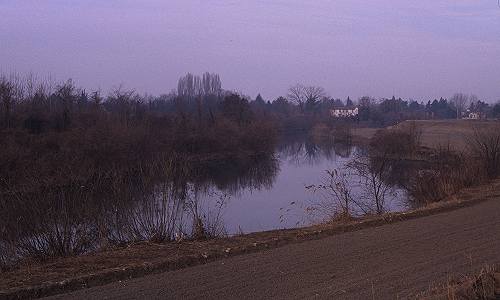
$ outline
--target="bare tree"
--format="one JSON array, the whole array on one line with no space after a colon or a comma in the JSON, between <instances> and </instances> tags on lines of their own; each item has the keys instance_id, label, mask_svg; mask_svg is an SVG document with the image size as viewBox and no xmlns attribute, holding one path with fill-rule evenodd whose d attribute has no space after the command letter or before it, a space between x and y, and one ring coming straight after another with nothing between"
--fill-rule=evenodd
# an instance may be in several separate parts
<instances>
[{"instance_id":1,"label":"bare tree","mask_svg":"<svg viewBox=\"0 0 500 300\"><path fill-rule=\"evenodd\" d=\"M206 72L202 77L189 73L179 79L178 84L177 92L179 96L191 99L198 98L196 97L211 95L220 96L222 92L222 86L220 78L218 74Z\"/></svg>"},{"instance_id":2,"label":"bare tree","mask_svg":"<svg viewBox=\"0 0 500 300\"><path fill-rule=\"evenodd\" d=\"M14 102L14 86L7 78L3 77L0 80L0 101L2 106L1 108L3 112L3 127L7 128L11 128L11 118Z\"/></svg>"},{"instance_id":3,"label":"bare tree","mask_svg":"<svg viewBox=\"0 0 500 300\"><path fill-rule=\"evenodd\" d=\"M479 102L479 98L476 95L472 94L469 97L469 103L472 104L476 104Z\"/></svg>"},{"instance_id":4,"label":"bare tree","mask_svg":"<svg viewBox=\"0 0 500 300\"><path fill-rule=\"evenodd\" d=\"M200 95L203 93L202 81L201 78L190 73L189 73L179 79L178 84L178 94L180 97L187 98L191 100Z\"/></svg>"},{"instance_id":5,"label":"bare tree","mask_svg":"<svg viewBox=\"0 0 500 300\"><path fill-rule=\"evenodd\" d=\"M220 95L222 91L222 86L220 78L218 74L206 72L205 74L204 72L202 79L202 83L204 95L211 95L220 96Z\"/></svg>"},{"instance_id":6,"label":"bare tree","mask_svg":"<svg viewBox=\"0 0 500 300\"><path fill-rule=\"evenodd\" d=\"M462 113L467 105L469 101L469 97L466 95L462 93L455 93L450 100L454 105L456 109L456 118L459 119L461 118Z\"/></svg>"},{"instance_id":7,"label":"bare tree","mask_svg":"<svg viewBox=\"0 0 500 300\"><path fill-rule=\"evenodd\" d=\"M368 108L369 107L376 103L375 99L372 98L368 96L364 96L359 99L359 106Z\"/></svg>"},{"instance_id":8,"label":"bare tree","mask_svg":"<svg viewBox=\"0 0 500 300\"><path fill-rule=\"evenodd\" d=\"M306 99L305 98L305 87L301 84L297 84L291 87L290 87L287 95L287 99L288 101L297 105L300 107L301 111L303 111Z\"/></svg>"},{"instance_id":9,"label":"bare tree","mask_svg":"<svg viewBox=\"0 0 500 300\"><path fill-rule=\"evenodd\" d=\"M316 108L320 101L326 98L326 94L323 88L322 87L314 86L307 86L304 91L305 93L306 105L306 109L309 111L315 111Z\"/></svg>"},{"instance_id":10,"label":"bare tree","mask_svg":"<svg viewBox=\"0 0 500 300\"><path fill-rule=\"evenodd\" d=\"M133 116L135 112L136 105L135 104L142 101L141 97L133 90L127 90L122 85L117 88L107 97L106 105L112 110L117 113L120 121L129 126Z\"/></svg>"},{"instance_id":11,"label":"bare tree","mask_svg":"<svg viewBox=\"0 0 500 300\"><path fill-rule=\"evenodd\" d=\"M306 102L310 102L311 101L316 102L325 97L326 97L326 94L323 88L318 86L306 86L304 89L304 94Z\"/></svg>"},{"instance_id":12,"label":"bare tree","mask_svg":"<svg viewBox=\"0 0 500 300\"><path fill-rule=\"evenodd\" d=\"M196 105L198 125L201 129L203 121L203 111L207 108L211 119L214 120L213 105L213 99L220 100L222 93L222 86L220 78L218 74L207 72L202 75L202 77L189 73L179 79L177 92L178 94L177 102L181 108L184 101Z\"/></svg>"},{"instance_id":13,"label":"bare tree","mask_svg":"<svg viewBox=\"0 0 500 300\"><path fill-rule=\"evenodd\" d=\"M323 88L318 86L305 86L301 84L297 84L291 87L290 87L288 92L287 99L291 102L299 106L302 112L304 111L305 104L308 103L314 104L315 103L326 96L326 94Z\"/></svg>"}]
</instances>

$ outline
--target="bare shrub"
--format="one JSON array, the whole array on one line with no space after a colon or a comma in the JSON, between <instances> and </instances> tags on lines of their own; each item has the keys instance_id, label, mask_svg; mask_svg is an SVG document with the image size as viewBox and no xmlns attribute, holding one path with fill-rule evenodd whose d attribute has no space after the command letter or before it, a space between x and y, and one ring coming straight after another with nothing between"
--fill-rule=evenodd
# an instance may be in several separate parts
<instances>
[{"instance_id":1,"label":"bare shrub","mask_svg":"<svg viewBox=\"0 0 500 300\"><path fill-rule=\"evenodd\" d=\"M14 266L18 258L16 252L15 246L10 242L5 240L0 240L0 273L5 270L7 270Z\"/></svg>"},{"instance_id":2,"label":"bare shrub","mask_svg":"<svg viewBox=\"0 0 500 300\"><path fill-rule=\"evenodd\" d=\"M409 195L419 204L426 204L441 201L462 189L476 185L485 181L487 177L481 164L475 159L463 153L457 153L449 148L440 148L433 153L430 167L419 171L413 175L408 188Z\"/></svg>"},{"instance_id":3,"label":"bare shrub","mask_svg":"<svg viewBox=\"0 0 500 300\"><path fill-rule=\"evenodd\" d=\"M142 170L140 182L133 184L133 189L124 188L126 182L118 182L112 187L113 191L112 199L116 199L110 209L106 209L107 213L105 218L106 238L109 243L114 244L120 244L131 242L143 241L162 242L171 241L175 238L176 234L182 231L184 212L184 205L186 197L185 189L177 189L173 183L169 181L165 181L160 183L154 182L150 176L146 176Z\"/></svg>"},{"instance_id":4,"label":"bare shrub","mask_svg":"<svg viewBox=\"0 0 500 300\"><path fill-rule=\"evenodd\" d=\"M363 208L354 198L352 192L351 174L349 173L349 169L335 169L326 171L327 174L324 178L322 183L315 185L306 186L306 189L310 190L315 193L320 193L322 200L313 204L312 206L307 208L310 211L318 211L323 214L326 215L329 220L347 220L352 219L355 208Z\"/></svg>"},{"instance_id":5,"label":"bare shrub","mask_svg":"<svg viewBox=\"0 0 500 300\"><path fill-rule=\"evenodd\" d=\"M347 165L358 175L363 190L362 195L365 203L372 203L373 211L378 214L384 213L386 209L386 203L389 198L395 195L393 186L389 181L393 166L397 166L394 162L405 158L413 154L419 146L419 139L418 130L410 126L410 130L404 129L391 129L378 131L376 135L371 139L367 153L359 155Z\"/></svg>"},{"instance_id":6,"label":"bare shrub","mask_svg":"<svg viewBox=\"0 0 500 300\"><path fill-rule=\"evenodd\" d=\"M96 220L92 217L95 213L94 206L89 204L88 194L84 191L84 187L78 184L62 187L56 190L46 189L39 194L28 193L16 193L13 198L3 200L2 208L7 208L7 212L15 211L17 218L13 219L8 217L2 221L2 227L6 227L6 234L2 239L16 249L16 256L43 259L50 257L80 254L93 249L96 236Z\"/></svg>"},{"instance_id":7,"label":"bare shrub","mask_svg":"<svg viewBox=\"0 0 500 300\"><path fill-rule=\"evenodd\" d=\"M227 232L224 226L222 217L223 211L229 199L229 196L225 194L218 195L218 200L212 206L212 203L203 203L198 197L197 192L192 199L187 202L187 208L193 221L193 225L191 233L191 237L194 239L204 239L217 238L227 236Z\"/></svg>"},{"instance_id":8,"label":"bare shrub","mask_svg":"<svg viewBox=\"0 0 500 300\"><path fill-rule=\"evenodd\" d=\"M323 211L330 211L333 216L350 216L352 212L349 205L354 205L365 214L372 213L381 214L386 212L387 202L396 196L394 185L390 180L395 168L402 167L396 162L414 155L420 147L420 130L415 124L411 123L405 128L381 131L371 140L369 150L365 153L360 153L352 160L346 164L346 168L341 171L328 171L328 177L322 184L306 187L315 191L321 190L331 202L324 201L317 205ZM353 199L351 191L356 184L360 188L359 199Z\"/></svg>"},{"instance_id":9,"label":"bare shrub","mask_svg":"<svg viewBox=\"0 0 500 300\"><path fill-rule=\"evenodd\" d=\"M13 119L12 121L13 116L14 104L14 84L5 77L3 75L0 79L0 111L1 115L0 116L1 120L0 124L5 128L10 128L13 124Z\"/></svg>"},{"instance_id":10,"label":"bare shrub","mask_svg":"<svg viewBox=\"0 0 500 300\"><path fill-rule=\"evenodd\" d=\"M421 138L422 132L419 126L414 122L403 123L400 127L391 129L379 130L370 142L370 151L372 156L386 156L392 159L400 159L412 157L419 149L421 144Z\"/></svg>"},{"instance_id":11,"label":"bare shrub","mask_svg":"<svg viewBox=\"0 0 500 300\"><path fill-rule=\"evenodd\" d=\"M197 84L196 100L192 99L190 87L186 87L189 93L156 97L139 95L133 90L119 88L103 98L98 91L89 93L78 87L70 80L57 85L30 77L25 78L0 76L0 250L3 255L12 249L16 258L23 256L39 258L74 255L94 250L104 244L142 240L171 241L177 233L183 232L186 199L181 188L186 188L186 178L173 178L172 174L183 174L183 167L173 164L164 166L162 161L181 161L195 174L194 165L200 161L251 158L272 153L276 140L276 126L268 119L255 115L247 100L238 95L228 94L225 103L220 80L216 74L206 74ZM219 235L219 227L209 231L208 236ZM213 224L212 215L204 223Z\"/></svg>"},{"instance_id":12,"label":"bare shrub","mask_svg":"<svg viewBox=\"0 0 500 300\"><path fill-rule=\"evenodd\" d=\"M359 178L362 190L361 197L364 203L371 203L372 209L376 214L383 214L386 210L386 203L389 197L394 196L394 189L387 179L389 175L390 167L390 160L387 155L374 157L366 156L359 156L350 162L348 163L348 167L354 171Z\"/></svg>"},{"instance_id":13,"label":"bare shrub","mask_svg":"<svg viewBox=\"0 0 500 300\"><path fill-rule=\"evenodd\" d=\"M500 167L500 125L494 125L496 126L484 128L474 127L474 133L468 137L468 142L469 148L473 157L478 159L481 165L489 178L495 178L499 175Z\"/></svg>"}]
</instances>

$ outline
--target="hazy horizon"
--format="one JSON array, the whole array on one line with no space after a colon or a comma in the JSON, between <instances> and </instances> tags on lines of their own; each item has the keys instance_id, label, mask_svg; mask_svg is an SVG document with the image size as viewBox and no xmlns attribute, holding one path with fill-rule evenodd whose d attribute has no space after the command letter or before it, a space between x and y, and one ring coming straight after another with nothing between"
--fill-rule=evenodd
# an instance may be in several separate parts
<instances>
[{"instance_id":1,"label":"hazy horizon","mask_svg":"<svg viewBox=\"0 0 500 300\"><path fill-rule=\"evenodd\" d=\"M456 92L472 93L489 102L500 101L500 8L496 0L453 0L393 1L385 0L369 2L357 0L319 1L289 0L230 1L172 0L167 3L158 0L142 1L123 0L97 1L26 0L14 1L0 0L0 25L4 30L0 31L0 72L34 73L42 76L48 74L60 81L71 77L84 88L108 90L119 85L154 94L166 93L176 87L178 78L188 72L199 74L206 71L219 73L225 89L237 90L254 98L260 92L268 101L285 94L289 86L299 83L323 86L332 97L345 99L348 95L354 99L367 95L379 98L393 96L423 100L450 96Z\"/></svg>"}]
</instances>

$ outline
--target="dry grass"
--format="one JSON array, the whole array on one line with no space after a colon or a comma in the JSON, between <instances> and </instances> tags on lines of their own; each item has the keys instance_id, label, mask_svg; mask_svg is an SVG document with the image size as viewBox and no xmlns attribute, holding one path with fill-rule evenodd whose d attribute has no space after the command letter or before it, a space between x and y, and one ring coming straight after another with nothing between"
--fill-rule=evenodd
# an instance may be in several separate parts
<instances>
[{"instance_id":1,"label":"dry grass","mask_svg":"<svg viewBox=\"0 0 500 300\"><path fill-rule=\"evenodd\" d=\"M467 147L467 136L470 136L474 134L474 128L490 128L498 125L499 121L469 120L421 120L417 121L412 121L420 127L422 131L422 146L435 149L445 147L449 147L456 150L465 150ZM404 126L409 122L403 122L395 126L399 127Z\"/></svg>"},{"instance_id":2,"label":"dry grass","mask_svg":"<svg viewBox=\"0 0 500 300\"><path fill-rule=\"evenodd\" d=\"M406 126L410 122L415 122L422 130L422 146L435 149L444 147L459 150L465 150L467 145L466 137L472 135L475 127L480 128L488 128L496 126L500 123L499 121L471 120L418 120L416 121L406 121L394 126L398 127ZM357 142L369 141L376 133L380 129L376 128L355 128L352 130L354 140Z\"/></svg>"},{"instance_id":3,"label":"dry grass","mask_svg":"<svg viewBox=\"0 0 500 300\"><path fill-rule=\"evenodd\" d=\"M25 261L17 269L1 273L0 280L0 296L19 296L30 297L47 295L79 289L83 287L96 286L111 282L128 278L138 277L148 274L167 271L208 262L225 257L274 248L288 244L321 238L341 233L408 220L471 205L484 200L498 197L498 188L500 188L500 179L489 185L468 189L461 192L447 202L433 203L427 207L404 213L393 213L351 220L347 222L337 222L296 229L268 231L219 239L196 241L185 241L178 243L158 243L143 242L106 250L91 254L50 260L43 263ZM478 194L484 195L478 198Z\"/></svg>"},{"instance_id":4,"label":"dry grass","mask_svg":"<svg viewBox=\"0 0 500 300\"><path fill-rule=\"evenodd\" d=\"M465 275L455 278L448 278L447 282L440 286L434 287L423 293L416 296L417 299L434 300L469 300L498 299L497 297L500 291L500 274L497 266L486 266L479 271L481 272L471 275Z\"/></svg>"},{"instance_id":5,"label":"dry grass","mask_svg":"<svg viewBox=\"0 0 500 300\"><path fill-rule=\"evenodd\" d=\"M359 144L368 144L372 137L380 130L382 129L378 128L353 128L352 131L353 138L353 142Z\"/></svg>"}]
</instances>

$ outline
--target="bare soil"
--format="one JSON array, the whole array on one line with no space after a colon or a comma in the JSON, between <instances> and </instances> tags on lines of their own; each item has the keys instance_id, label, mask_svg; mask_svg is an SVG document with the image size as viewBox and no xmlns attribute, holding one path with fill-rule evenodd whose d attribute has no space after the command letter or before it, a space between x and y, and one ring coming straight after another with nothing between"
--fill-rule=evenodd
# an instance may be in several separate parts
<instances>
[{"instance_id":1,"label":"bare soil","mask_svg":"<svg viewBox=\"0 0 500 300\"><path fill-rule=\"evenodd\" d=\"M499 182L490 186L469 190L459 197L485 200L475 205L410 220L396 224L388 224L330 236L301 243L293 243L282 247L234 257L188 268L114 283L105 286L86 289L52 298L57 299L192 299L196 298L215 299L259 299L263 298L292 299L316 298L325 299L398 299L411 298L432 286L445 283L449 276L474 272L476 267L500 261L500 201Z\"/></svg>"},{"instance_id":2,"label":"bare soil","mask_svg":"<svg viewBox=\"0 0 500 300\"><path fill-rule=\"evenodd\" d=\"M450 279L447 283L442 286L434 288L424 292L418 296L419 299L432 300L460 300L483 299L500 299L500 274L497 266L485 266L478 274L463 275L459 278Z\"/></svg>"},{"instance_id":3,"label":"bare soil","mask_svg":"<svg viewBox=\"0 0 500 300\"><path fill-rule=\"evenodd\" d=\"M383 130L383 128L353 128L352 130L353 142L356 144L368 144L370 140L375 134L378 130Z\"/></svg>"},{"instance_id":4,"label":"bare soil","mask_svg":"<svg viewBox=\"0 0 500 300\"><path fill-rule=\"evenodd\" d=\"M304 244L298 248L307 253L315 253L337 262L341 257L328 256L332 243L336 245L331 251L338 251L341 256L347 255L347 250L351 251L361 258L372 253L377 253L373 258L377 262L379 253L391 250L399 253L399 246L411 247L405 242L401 245L392 243L390 247L379 244L378 229L371 228L378 226L388 234L400 234L399 226L409 226L402 224L389 227L385 225L464 207L493 198L488 207L480 206L488 213L500 214L500 201L494 201L500 198L500 180L486 186L465 190L448 202L435 204L434 206L406 213L390 214L357 220L347 223L333 223L297 229L272 231L206 241L190 241L163 244L141 243L82 256L58 259L41 263L32 263L26 262L18 269L2 273L0 277L0 298L30 298L51 295L157 273L182 269L186 267L214 262L222 258L269 249L292 244ZM406 229L407 241L413 240L413 236L417 236L416 246L430 238L428 246L434 245L442 237L447 237L447 232L440 233L437 224L447 224L446 214L433 218L429 225L425 220L419 227L418 222ZM459 210L461 215L465 214L464 221L480 220L481 210L472 207ZM288 257L289 261L283 263L295 265L294 256L289 256L288 249L283 248L282 260ZM468 230L467 224L454 223L452 227L457 231ZM472 231L489 229L480 224L470 224ZM325 243L324 249L327 253L315 252L323 247L321 241ZM454 243L462 243L465 248L467 240L459 240ZM308 268L309 262L305 261L301 268ZM338 236L342 244L331 240ZM401 241L405 239L404 234L394 241ZM493 225L498 225L495 220L487 219ZM378 250L370 246L371 244L382 247ZM436 232L429 232L428 226L433 227ZM304 254L294 253L305 259ZM490 228L497 233L499 228ZM342 234L346 232L354 232L350 235ZM248 285L252 278L246 278ZM454 222L459 220L453 216ZM327 237L319 241L311 241ZM254 284L258 284L261 280L257 280ZM353 248L359 243L359 248ZM367 253L359 249L366 249ZM421 233L420 226L424 227ZM359 234L354 231L366 233ZM274 266L279 269L280 265Z\"/></svg>"},{"instance_id":5,"label":"bare soil","mask_svg":"<svg viewBox=\"0 0 500 300\"><path fill-rule=\"evenodd\" d=\"M473 135L475 129L482 130L500 125L500 122L495 120L420 120L418 121L414 121L422 130L422 146L430 148L447 148L449 147L454 150L466 150L467 148L468 139ZM396 126L405 126L406 122L402 122Z\"/></svg>"},{"instance_id":6,"label":"bare soil","mask_svg":"<svg viewBox=\"0 0 500 300\"><path fill-rule=\"evenodd\" d=\"M473 135L475 128L482 130L500 125L500 122L495 120L418 120L416 121L406 121L394 126L395 128L402 127L409 122L415 122L422 130L422 146L435 149L444 147L445 148L449 147L453 150L467 150L467 141L470 136ZM354 141L360 143L366 143L372 138L379 129L375 128L354 128L352 132Z\"/></svg>"},{"instance_id":7,"label":"bare soil","mask_svg":"<svg viewBox=\"0 0 500 300\"><path fill-rule=\"evenodd\" d=\"M206 241L184 241L177 243L156 244L147 242L127 245L126 247L114 248L84 256L55 259L41 263L26 261L17 269L7 272L0 273L0 298L30 298L51 295L143 276L168 271L178 270L190 266L205 264L224 258L246 253L250 253L327 237L347 232L351 232L363 229L448 211L486 200L500 198L496 191L500 185L500 180L493 184L464 191L446 203L438 203L433 206L411 212L364 218L347 223L332 223L291 230L279 230ZM417 121L423 130L422 140L426 147L435 147L449 145L458 148L465 148L464 136L473 132L474 127L492 126L499 123L488 121L445 120L447 121ZM354 130L355 141L368 141L378 129L368 128L359 128ZM462 224L455 224L460 231ZM465 209L472 211L472 207ZM397 249L399 245L392 245Z\"/></svg>"}]
</instances>

